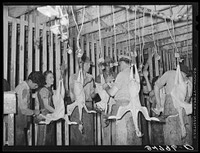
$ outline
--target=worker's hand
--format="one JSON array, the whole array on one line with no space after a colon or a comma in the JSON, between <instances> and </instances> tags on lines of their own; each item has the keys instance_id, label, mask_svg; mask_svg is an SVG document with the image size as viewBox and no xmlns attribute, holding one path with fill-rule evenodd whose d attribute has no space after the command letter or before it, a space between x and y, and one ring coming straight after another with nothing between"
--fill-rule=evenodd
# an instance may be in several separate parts
<instances>
[{"instance_id":1,"label":"worker's hand","mask_svg":"<svg viewBox=\"0 0 200 153\"><path fill-rule=\"evenodd\" d=\"M104 90L108 87L108 84L106 83L105 82L102 86Z\"/></svg>"},{"instance_id":2,"label":"worker's hand","mask_svg":"<svg viewBox=\"0 0 200 153\"><path fill-rule=\"evenodd\" d=\"M148 77L148 72L149 71L145 70L143 72L144 77Z\"/></svg>"},{"instance_id":3,"label":"worker's hand","mask_svg":"<svg viewBox=\"0 0 200 153\"><path fill-rule=\"evenodd\" d=\"M39 115L40 113L40 111L36 109L37 110L33 110L33 114L35 115Z\"/></svg>"},{"instance_id":4,"label":"worker's hand","mask_svg":"<svg viewBox=\"0 0 200 153\"><path fill-rule=\"evenodd\" d=\"M111 76L108 76L105 81L107 82L105 83L111 82L115 79Z\"/></svg>"}]
</instances>

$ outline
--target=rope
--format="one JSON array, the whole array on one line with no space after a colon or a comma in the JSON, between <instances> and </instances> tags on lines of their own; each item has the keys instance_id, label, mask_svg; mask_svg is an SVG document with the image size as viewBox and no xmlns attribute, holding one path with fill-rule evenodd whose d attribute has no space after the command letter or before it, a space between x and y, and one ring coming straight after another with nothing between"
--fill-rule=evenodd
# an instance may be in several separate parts
<instances>
[{"instance_id":1,"label":"rope","mask_svg":"<svg viewBox=\"0 0 200 153\"><path fill-rule=\"evenodd\" d=\"M167 26L168 30L169 33L175 45L177 51L176 51L178 54L178 47L177 49L176 43L169 29L168 22L167 24L166 18L165 16L165 22ZM173 26L172 24L172 28L175 28Z\"/></svg>"},{"instance_id":2,"label":"rope","mask_svg":"<svg viewBox=\"0 0 200 153\"><path fill-rule=\"evenodd\" d=\"M155 41L154 31L153 18L153 14L151 10L151 17L152 21L151 19L152 23L151 21L152 33L153 38L155 49L155 55L157 52L157 47Z\"/></svg>"},{"instance_id":3,"label":"rope","mask_svg":"<svg viewBox=\"0 0 200 153\"><path fill-rule=\"evenodd\" d=\"M115 22L114 9L113 4L112 7L113 19L114 33L114 51L116 51L116 27ZM117 62L117 56L115 52L114 57Z\"/></svg>"},{"instance_id":4,"label":"rope","mask_svg":"<svg viewBox=\"0 0 200 153\"><path fill-rule=\"evenodd\" d=\"M85 14L85 7L84 5L83 13L82 22L80 30L77 37L77 48L80 49L79 43L79 39L81 31L82 31L83 25Z\"/></svg>"},{"instance_id":5,"label":"rope","mask_svg":"<svg viewBox=\"0 0 200 153\"><path fill-rule=\"evenodd\" d=\"M128 8L126 8L127 19L128 27L128 35L129 43L128 47L129 57L130 55L130 32L129 21Z\"/></svg>"},{"instance_id":6,"label":"rope","mask_svg":"<svg viewBox=\"0 0 200 153\"><path fill-rule=\"evenodd\" d=\"M79 32L79 29L77 23L75 19L75 17L72 6L71 5L71 10L75 24L78 32Z\"/></svg>"},{"instance_id":7,"label":"rope","mask_svg":"<svg viewBox=\"0 0 200 153\"><path fill-rule=\"evenodd\" d=\"M99 23L98 21L99 27L99 42L100 52L99 56L101 59L102 55L102 49L101 44L102 46L101 37L101 30L100 17L100 8L98 4L98 19Z\"/></svg>"},{"instance_id":8,"label":"rope","mask_svg":"<svg viewBox=\"0 0 200 153\"><path fill-rule=\"evenodd\" d=\"M142 52L141 54L142 50L141 52L142 49L141 46L142 48L141 44L142 46L141 40L140 36L141 38L140 29L141 28L138 28L138 32L139 42L139 46L140 52L139 50L140 54L139 59L140 66L142 66L141 63L142 65L141 60ZM138 22L139 22L139 27L141 27L140 23L140 19Z\"/></svg>"},{"instance_id":9,"label":"rope","mask_svg":"<svg viewBox=\"0 0 200 153\"><path fill-rule=\"evenodd\" d=\"M137 56L136 49L136 5L135 8L135 47L134 51L135 57Z\"/></svg>"},{"instance_id":10,"label":"rope","mask_svg":"<svg viewBox=\"0 0 200 153\"><path fill-rule=\"evenodd\" d=\"M145 44L144 37L144 24L145 12L145 8L143 11L143 21L142 34L142 46L141 53L142 51L142 56L141 60L143 61L141 61L143 66L144 61L143 51L144 49Z\"/></svg>"},{"instance_id":11,"label":"rope","mask_svg":"<svg viewBox=\"0 0 200 153\"><path fill-rule=\"evenodd\" d=\"M187 38L187 51L186 55L187 57L187 61L186 59L187 66L189 66L188 55L189 48L188 37ZM188 6L187 4L187 36L189 32L189 28L188 17L188 9L189 11Z\"/></svg>"}]
</instances>

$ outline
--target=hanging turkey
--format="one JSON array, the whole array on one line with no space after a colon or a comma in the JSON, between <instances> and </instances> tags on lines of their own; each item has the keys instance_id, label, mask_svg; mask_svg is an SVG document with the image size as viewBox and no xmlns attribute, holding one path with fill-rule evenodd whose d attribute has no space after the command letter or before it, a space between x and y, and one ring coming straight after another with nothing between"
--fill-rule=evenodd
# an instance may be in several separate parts
<instances>
[{"instance_id":1,"label":"hanging turkey","mask_svg":"<svg viewBox=\"0 0 200 153\"><path fill-rule=\"evenodd\" d=\"M68 123L69 124L77 124L74 122L70 122L68 118L68 115L65 115L65 109L64 102L63 98L64 100L65 91L63 83L63 79L61 80L59 80L58 86L56 92L55 90L55 94L53 96L53 103L55 107L55 111L53 113L45 115L41 114L39 115L44 118L45 118L45 121L40 121L40 124L48 124L52 121L55 121L62 118L66 120ZM36 101L38 100L36 96Z\"/></svg>"},{"instance_id":2,"label":"hanging turkey","mask_svg":"<svg viewBox=\"0 0 200 153\"><path fill-rule=\"evenodd\" d=\"M178 63L177 67L175 80L175 84L173 90L172 88L171 94L174 106L177 109L181 125L182 138L186 136L186 131L183 119L182 113L182 109L185 109L186 114L188 115L192 114L192 103L189 103L185 102L185 100L187 96L191 96L192 92L192 84L190 80L184 80L180 70L180 66Z\"/></svg>"},{"instance_id":3,"label":"hanging turkey","mask_svg":"<svg viewBox=\"0 0 200 153\"><path fill-rule=\"evenodd\" d=\"M67 114L70 116L73 112L76 107L78 107L79 115L79 120L82 121L82 109L84 108L87 113L97 113L94 111L89 111L86 106L85 101L85 94L83 86L83 81L84 83L83 77L83 73L81 68L78 73L78 77L77 80L74 80L74 90L75 102L69 105L67 105ZM80 127L79 128L79 129L82 133L82 128Z\"/></svg>"},{"instance_id":4,"label":"hanging turkey","mask_svg":"<svg viewBox=\"0 0 200 153\"><path fill-rule=\"evenodd\" d=\"M130 101L128 105L126 106L120 106L119 108L116 116L111 116L107 119L117 119L117 120L121 119L124 114L129 111L131 111L134 125L135 125L136 134L138 137L142 137L143 135L139 129L138 124L138 114L140 110L143 114L146 120L150 121L152 120L157 121L161 121L158 118L154 117L150 117L148 113L148 111L146 107L142 106L141 105L139 98L140 84L140 80L136 65L136 64L134 65L135 69L135 79L133 76L133 65L131 66L130 77L129 75L130 83L128 85L130 97Z\"/></svg>"}]
</instances>

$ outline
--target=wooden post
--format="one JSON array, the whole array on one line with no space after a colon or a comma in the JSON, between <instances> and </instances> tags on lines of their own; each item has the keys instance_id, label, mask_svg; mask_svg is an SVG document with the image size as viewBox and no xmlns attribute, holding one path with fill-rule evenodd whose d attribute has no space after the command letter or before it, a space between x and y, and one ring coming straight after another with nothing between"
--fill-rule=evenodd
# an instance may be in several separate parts
<instances>
[{"instance_id":1,"label":"wooden post","mask_svg":"<svg viewBox=\"0 0 200 153\"><path fill-rule=\"evenodd\" d=\"M54 44L53 38L53 34L54 33L50 32L50 45L49 58L49 71L50 69L53 73L53 42Z\"/></svg>"},{"instance_id":2,"label":"wooden post","mask_svg":"<svg viewBox=\"0 0 200 153\"><path fill-rule=\"evenodd\" d=\"M75 49L73 47L73 40L72 36L69 40L70 47L72 48L72 53L68 56L70 56L70 75L74 73L74 63L73 52ZM69 32L71 33L68 35L72 35L73 33L73 28L70 28Z\"/></svg>"},{"instance_id":3,"label":"wooden post","mask_svg":"<svg viewBox=\"0 0 200 153\"><path fill-rule=\"evenodd\" d=\"M101 145L101 124L100 115L102 114L98 113L96 115L96 125L97 131L96 129L97 136L96 134L97 140L97 145ZM99 41L96 41L96 56L97 54L96 59L97 63L96 67L97 71L97 77L99 74L99 70L98 63L100 51L100 48Z\"/></svg>"},{"instance_id":4,"label":"wooden post","mask_svg":"<svg viewBox=\"0 0 200 153\"><path fill-rule=\"evenodd\" d=\"M21 83L24 79L24 16L23 14L20 18L20 60L19 64L20 62L19 68L19 72L20 70L19 75L20 73L19 78L19 83Z\"/></svg>"},{"instance_id":5,"label":"wooden post","mask_svg":"<svg viewBox=\"0 0 200 153\"><path fill-rule=\"evenodd\" d=\"M89 35L91 34L86 34L86 55L89 56L89 40L88 42L89 39Z\"/></svg>"},{"instance_id":6,"label":"wooden post","mask_svg":"<svg viewBox=\"0 0 200 153\"><path fill-rule=\"evenodd\" d=\"M33 56L33 43L32 45L33 38L32 33L33 35L32 20L32 14L30 14L29 17L29 22L28 20L29 24L29 25L28 29L29 27L28 35L28 76L32 71L32 62L34 57Z\"/></svg>"},{"instance_id":7,"label":"wooden post","mask_svg":"<svg viewBox=\"0 0 200 153\"><path fill-rule=\"evenodd\" d=\"M68 147L69 143L69 126L68 122L65 121L65 130L64 134L65 132L64 138L65 136L65 145L67 145ZM67 68L68 61L68 54L66 50L67 50L67 43L64 43L63 55L63 59L65 63L65 68L66 66L68 72L68 70L69 65ZM64 79L65 79L65 86L64 84L65 88L65 92L68 91L68 73L67 71L67 73Z\"/></svg>"},{"instance_id":8,"label":"wooden post","mask_svg":"<svg viewBox=\"0 0 200 153\"><path fill-rule=\"evenodd\" d=\"M16 32L17 34L16 22L17 21L13 20L12 25L12 48L11 53L12 51L11 56L11 80L10 89L13 90L15 89L15 84L16 70L16 66L15 68L16 64Z\"/></svg>"},{"instance_id":9,"label":"wooden post","mask_svg":"<svg viewBox=\"0 0 200 153\"><path fill-rule=\"evenodd\" d=\"M40 53L38 52L40 52L39 48L40 34L40 28L39 24L40 26L39 21L38 12L35 12L35 23L36 21L35 26L36 24L35 31L36 36L35 40L37 43L37 45L35 44L34 43L35 47L35 62L36 66L35 64L35 70L38 71L39 71L40 65L39 67L40 59Z\"/></svg>"},{"instance_id":10,"label":"wooden post","mask_svg":"<svg viewBox=\"0 0 200 153\"><path fill-rule=\"evenodd\" d=\"M60 78L61 74L60 69L61 60L61 56L60 51L61 53L60 46L60 39L59 41L57 34L55 37L55 42L56 48L55 46L56 51L55 49L56 67L56 86L57 88ZM57 121L56 123L57 129L56 127L57 131L56 133L57 137L57 145L62 145L62 129L61 131L62 125L61 127L62 123L61 125L62 122L61 121Z\"/></svg>"},{"instance_id":11,"label":"wooden post","mask_svg":"<svg viewBox=\"0 0 200 153\"><path fill-rule=\"evenodd\" d=\"M4 78L7 79L8 63L7 59L8 61L8 23L7 19L8 15L8 8L9 7L5 6L3 8L3 27L4 25L3 30L3 35L4 33L3 37L4 49L3 54L4 52L4 59L3 57L4 63Z\"/></svg>"},{"instance_id":12,"label":"wooden post","mask_svg":"<svg viewBox=\"0 0 200 153\"><path fill-rule=\"evenodd\" d=\"M43 50L43 60L42 61L43 65L42 66L43 72L47 70L47 55L48 57L47 52L47 41L46 37L47 39L46 30L46 24L43 24L43 46L42 44Z\"/></svg>"}]
</instances>

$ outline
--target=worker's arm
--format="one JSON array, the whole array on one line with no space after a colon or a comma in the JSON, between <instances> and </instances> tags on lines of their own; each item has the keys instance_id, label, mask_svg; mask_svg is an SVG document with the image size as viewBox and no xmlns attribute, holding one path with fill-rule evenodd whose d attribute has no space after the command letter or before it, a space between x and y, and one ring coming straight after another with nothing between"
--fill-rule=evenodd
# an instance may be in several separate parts
<instances>
[{"instance_id":1,"label":"worker's arm","mask_svg":"<svg viewBox=\"0 0 200 153\"><path fill-rule=\"evenodd\" d=\"M117 76L113 85L110 89L110 87L106 82L103 86L103 87L111 97L114 97L115 95L121 87L122 83L123 83L124 77L122 73L120 72Z\"/></svg>"},{"instance_id":2,"label":"worker's arm","mask_svg":"<svg viewBox=\"0 0 200 153\"><path fill-rule=\"evenodd\" d=\"M31 116L35 114L35 115L39 114L39 111L35 110L32 110L28 108L28 103L30 103L30 98L31 98L28 90L26 89L22 89L24 90L19 91L19 93L17 93L18 97L18 103L21 110L21 113L28 116Z\"/></svg>"},{"instance_id":3,"label":"worker's arm","mask_svg":"<svg viewBox=\"0 0 200 153\"><path fill-rule=\"evenodd\" d=\"M50 112L52 113L56 110L54 108L49 105L49 100L48 93L49 95L48 91L49 93L48 89L44 88L40 90L39 94L40 94L44 104L45 109L46 109Z\"/></svg>"},{"instance_id":4,"label":"worker's arm","mask_svg":"<svg viewBox=\"0 0 200 153\"><path fill-rule=\"evenodd\" d=\"M156 101L158 105L159 109L161 106L160 91L160 90L167 82L170 76L170 72L168 71L164 73L161 78L160 78L155 82L154 89Z\"/></svg>"},{"instance_id":5,"label":"worker's arm","mask_svg":"<svg viewBox=\"0 0 200 153\"><path fill-rule=\"evenodd\" d=\"M151 85L148 78L148 71L146 70L144 71L143 72L143 73L145 80L147 84L148 91L149 93L152 89Z\"/></svg>"}]
</instances>

